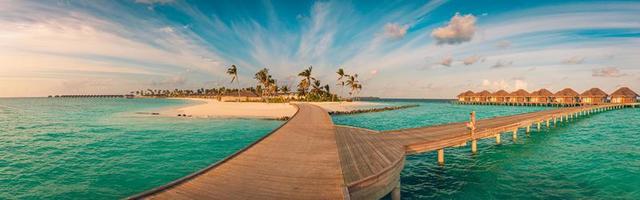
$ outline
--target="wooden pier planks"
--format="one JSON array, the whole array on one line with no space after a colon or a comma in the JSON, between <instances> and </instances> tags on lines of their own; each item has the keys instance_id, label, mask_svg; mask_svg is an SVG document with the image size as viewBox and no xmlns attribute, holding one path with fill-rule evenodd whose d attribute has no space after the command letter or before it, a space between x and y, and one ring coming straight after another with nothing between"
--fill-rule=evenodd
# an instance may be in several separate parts
<instances>
[{"instance_id":1,"label":"wooden pier planks","mask_svg":"<svg viewBox=\"0 0 640 200\"><path fill-rule=\"evenodd\" d=\"M329 116L322 108L308 104L300 104L298 113L284 126L261 141L235 157L213 168L209 171L172 187L143 198L162 199L343 199L346 194L335 135L335 128Z\"/></svg>"},{"instance_id":2,"label":"wooden pier planks","mask_svg":"<svg viewBox=\"0 0 640 200\"><path fill-rule=\"evenodd\" d=\"M298 104L299 111L292 119L280 128L257 143L229 159L214 166L209 170L185 180L132 198L185 199L376 199L386 195L398 185L401 171L404 164L405 155L457 146L473 139L464 123L453 123L426 127L395 130L380 132L360 128L344 126L334 126L327 112L314 105L306 104ZM486 138L502 132L507 132L536 123L585 111L604 110L625 107L609 105L596 105L594 106L570 107L481 120L477 121L476 139Z\"/></svg>"}]
</instances>

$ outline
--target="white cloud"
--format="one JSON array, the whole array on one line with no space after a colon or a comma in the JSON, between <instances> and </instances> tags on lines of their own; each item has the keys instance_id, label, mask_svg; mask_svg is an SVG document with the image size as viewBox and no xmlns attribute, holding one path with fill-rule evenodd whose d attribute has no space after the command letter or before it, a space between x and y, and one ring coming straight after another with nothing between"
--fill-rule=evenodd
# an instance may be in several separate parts
<instances>
[{"instance_id":1,"label":"white cloud","mask_svg":"<svg viewBox=\"0 0 640 200\"><path fill-rule=\"evenodd\" d=\"M619 69L615 67L605 67L607 68L593 69L592 72L592 76L595 77L620 77L625 76L628 74L621 73Z\"/></svg>"},{"instance_id":2,"label":"white cloud","mask_svg":"<svg viewBox=\"0 0 640 200\"><path fill-rule=\"evenodd\" d=\"M409 27L406 25L401 25L397 23L387 23L384 27L384 35L389 38L394 39L402 39L406 34Z\"/></svg>"},{"instance_id":3,"label":"white cloud","mask_svg":"<svg viewBox=\"0 0 640 200\"><path fill-rule=\"evenodd\" d=\"M446 26L437 28L431 32L431 36L436 40L438 44L457 44L469 41L471 40L475 33L475 29L476 17L471 14L466 15L462 16L457 12Z\"/></svg>"}]
</instances>

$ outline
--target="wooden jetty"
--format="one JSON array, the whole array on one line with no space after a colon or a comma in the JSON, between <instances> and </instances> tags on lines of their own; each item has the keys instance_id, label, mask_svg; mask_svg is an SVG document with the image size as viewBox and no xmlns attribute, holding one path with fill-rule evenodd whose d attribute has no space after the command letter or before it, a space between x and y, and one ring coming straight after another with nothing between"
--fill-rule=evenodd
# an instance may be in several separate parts
<instances>
[{"instance_id":1,"label":"wooden jetty","mask_svg":"<svg viewBox=\"0 0 640 200\"><path fill-rule=\"evenodd\" d=\"M438 151L437 161L443 165L445 161L445 149L457 147L471 143L471 153L477 153L477 140L488 138L500 143L502 134L511 134L513 141L522 133L530 134L532 125L538 130L575 120L580 117L610 110L637 106L638 103L593 105L562 108L479 120L475 121L475 113L471 113L469 122L464 122L417 128L394 130L381 132L355 127L334 125L326 111L314 104L294 104L299 110L288 122L247 147L220 161L206 168L178 180L129 198L130 199L378 199L390 193L393 199L400 199L400 173L403 169L406 155L432 151Z\"/></svg>"},{"instance_id":2,"label":"wooden jetty","mask_svg":"<svg viewBox=\"0 0 640 200\"><path fill-rule=\"evenodd\" d=\"M135 96L130 94L124 95L92 95L86 94L88 95L50 95L47 97L52 98L132 98Z\"/></svg>"}]
</instances>

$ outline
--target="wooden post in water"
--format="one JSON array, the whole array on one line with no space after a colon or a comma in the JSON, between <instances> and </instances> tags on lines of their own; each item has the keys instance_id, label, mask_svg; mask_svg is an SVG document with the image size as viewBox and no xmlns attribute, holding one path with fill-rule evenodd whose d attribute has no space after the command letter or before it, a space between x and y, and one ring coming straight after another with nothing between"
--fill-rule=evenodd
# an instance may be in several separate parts
<instances>
[{"instance_id":1,"label":"wooden post in water","mask_svg":"<svg viewBox=\"0 0 640 200\"><path fill-rule=\"evenodd\" d=\"M550 119L547 119L546 122L546 128L549 128L550 126Z\"/></svg>"},{"instance_id":2,"label":"wooden post in water","mask_svg":"<svg viewBox=\"0 0 640 200\"><path fill-rule=\"evenodd\" d=\"M497 133L499 134L496 134L496 144L500 144L501 142L501 133Z\"/></svg>"},{"instance_id":3,"label":"wooden post in water","mask_svg":"<svg viewBox=\"0 0 640 200\"><path fill-rule=\"evenodd\" d=\"M530 126L532 125L528 125L526 128L526 132L525 130L526 134L529 134L530 130ZM516 130L517 130L517 129L516 128Z\"/></svg>"},{"instance_id":4,"label":"wooden post in water","mask_svg":"<svg viewBox=\"0 0 640 200\"><path fill-rule=\"evenodd\" d=\"M513 131L513 133L512 138L514 142L517 140L517 136L518 128L516 127Z\"/></svg>"},{"instance_id":5,"label":"wooden post in water","mask_svg":"<svg viewBox=\"0 0 640 200\"><path fill-rule=\"evenodd\" d=\"M471 144L471 150L473 154L476 154L477 152L477 140L475 136L476 124L476 115L475 111L472 111L470 114L470 121L467 125L467 129L468 127L470 130L470 134L472 139Z\"/></svg>"},{"instance_id":6,"label":"wooden post in water","mask_svg":"<svg viewBox=\"0 0 640 200\"><path fill-rule=\"evenodd\" d=\"M541 122L537 122L537 131L539 132L541 129Z\"/></svg>"},{"instance_id":7,"label":"wooden post in water","mask_svg":"<svg viewBox=\"0 0 640 200\"><path fill-rule=\"evenodd\" d=\"M396 187L395 186L391 193L391 199L394 200L401 200L401 196L400 189L401 185L399 181Z\"/></svg>"},{"instance_id":8,"label":"wooden post in water","mask_svg":"<svg viewBox=\"0 0 640 200\"><path fill-rule=\"evenodd\" d=\"M437 157L438 161L439 166L440 165L444 165L444 149L438 149L438 159Z\"/></svg>"}]
</instances>

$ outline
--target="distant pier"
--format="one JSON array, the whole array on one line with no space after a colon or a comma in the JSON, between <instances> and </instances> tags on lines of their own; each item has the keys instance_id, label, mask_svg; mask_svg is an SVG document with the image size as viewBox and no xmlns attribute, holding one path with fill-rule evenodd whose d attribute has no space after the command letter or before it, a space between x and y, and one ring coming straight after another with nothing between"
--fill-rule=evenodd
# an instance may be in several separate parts
<instances>
[{"instance_id":1,"label":"distant pier","mask_svg":"<svg viewBox=\"0 0 640 200\"><path fill-rule=\"evenodd\" d=\"M477 141L481 139L495 139L496 144L500 144L502 135L509 134L515 142L522 135L533 134L601 112L638 106L637 103L610 104L568 107L479 120L476 121L475 112L470 113L470 121L425 127L385 131L381 132L362 128L334 125L328 113L320 107L310 104L294 104L298 110L294 116L283 125L252 144L222 160L192 174L167 184L128 198L131 199L379 199L390 193L393 200L400 200L400 173L404 167L406 155L434 151L438 152L437 163L445 165L445 149L469 145L472 153L477 154Z\"/></svg>"},{"instance_id":2,"label":"distant pier","mask_svg":"<svg viewBox=\"0 0 640 200\"><path fill-rule=\"evenodd\" d=\"M134 98L134 95L128 94L126 95L53 95L47 96L50 98Z\"/></svg>"}]
</instances>

